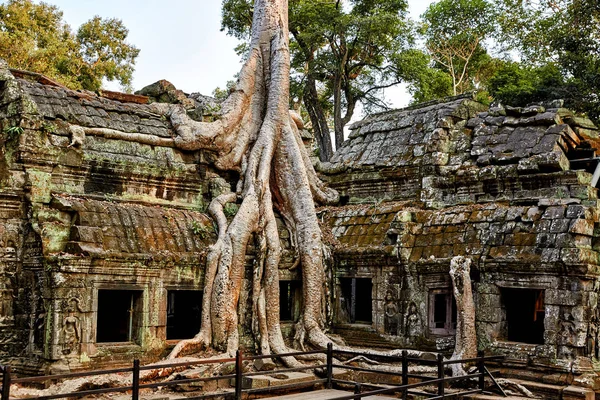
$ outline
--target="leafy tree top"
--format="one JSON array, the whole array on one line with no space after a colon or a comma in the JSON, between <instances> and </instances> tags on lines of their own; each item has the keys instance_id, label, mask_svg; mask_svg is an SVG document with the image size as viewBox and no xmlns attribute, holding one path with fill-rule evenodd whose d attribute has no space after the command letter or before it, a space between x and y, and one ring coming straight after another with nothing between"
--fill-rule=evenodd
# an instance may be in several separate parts
<instances>
[{"instance_id":1,"label":"leafy tree top","mask_svg":"<svg viewBox=\"0 0 600 400\"><path fill-rule=\"evenodd\" d=\"M135 62L140 50L126 42L128 30L119 19L103 19L97 16L82 25L75 34L63 20L63 13L55 6L42 2L37 4L30 0L10 0L0 6L0 57L5 59L11 67L29 70L46 75L74 89L96 90L100 88L103 80L117 81L126 89L130 88Z\"/></svg>"}]
</instances>

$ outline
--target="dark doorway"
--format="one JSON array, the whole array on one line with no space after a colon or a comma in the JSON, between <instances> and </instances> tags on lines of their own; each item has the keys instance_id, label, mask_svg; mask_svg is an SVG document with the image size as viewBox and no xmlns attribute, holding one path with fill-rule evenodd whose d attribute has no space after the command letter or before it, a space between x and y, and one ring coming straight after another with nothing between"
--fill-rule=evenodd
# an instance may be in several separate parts
<instances>
[{"instance_id":1,"label":"dark doorway","mask_svg":"<svg viewBox=\"0 0 600 400\"><path fill-rule=\"evenodd\" d=\"M98 290L98 303L97 322L96 329L97 333L96 342L99 343L122 342L130 342L139 343L139 333L142 323L142 312L143 308L142 295L143 291L133 290Z\"/></svg>"},{"instance_id":2,"label":"dark doorway","mask_svg":"<svg viewBox=\"0 0 600 400\"><path fill-rule=\"evenodd\" d=\"M372 283L371 279L365 278L340 278L341 293L342 295L340 307L342 308L341 313L351 323L363 323L368 324L372 323Z\"/></svg>"},{"instance_id":3,"label":"dark doorway","mask_svg":"<svg viewBox=\"0 0 600 400\"><path fill-rule=\"evenodd\" d=\"M506 315L505 319L506 329L506 340L511 341L533 344L544 344L544 322L545 313L544 300L544 291L537 289L524 289L502 288L501 291L502 302Z\"/></svg>"},{"instance_id":4,"label":"dark doorway","mask_svg":"<svg viewBox=\"0 0 600 400\"><path fill-rule=\"evenodd\" d=\"M168 292L167 311L167 340L186 339L192 338L200 331L202 308L202 291L186 290L173 290Z\"/></svg>"},{"instance_id":5,"label":"dark doorway","mask_svg":"<svg viewBox=\"0 0 600 400\"><path fill-rule=\"evenodd\" d=\"M302 292L301 281L279 281L280 295L280 321L297 321L301 311Z\"/></svg>"},{"instance_id":6,"label":"dark doorway","mask_svg":"<svg viewBox=\"0 0 600 400\"><path fill-rule=\"evenodd\" d=\"M429 296L429 320L430 330L433 334L446 335L455 333L456 329L457 313L456 303L450 288L445 289L439 289L431 290Z\"/></svg>"}]
</instances>

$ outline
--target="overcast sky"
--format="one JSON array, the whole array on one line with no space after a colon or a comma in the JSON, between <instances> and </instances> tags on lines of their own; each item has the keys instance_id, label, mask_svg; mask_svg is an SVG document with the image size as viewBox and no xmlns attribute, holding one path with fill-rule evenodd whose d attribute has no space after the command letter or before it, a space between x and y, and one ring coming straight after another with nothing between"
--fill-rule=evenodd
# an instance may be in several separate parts
<instances>
[{"instance_id":1,"label":"overcast sky","mask_svg":"<svg viewBox=\"0 0 600 400\"><path fill-rule=\"evenodd\" d=\"M220 31L221 0L56 0L44 0L48 3L57 5L64 13L64 19L74 31L84 22L96 15L106 18L113 17L121 19L129 30L128 41L141 49L136 65L133 86L135 90L161 79L166 79L185 92L199 92L210 95L217 86L223 87L240 70L240 60L234 51L237 41ZM398 107L405 106L409 99L402 87L386 91L386 96ZM433 0L408 0L412 17L416 19ZM111 90L119 87L110 85Z\"/></svg>"}]
</instances>

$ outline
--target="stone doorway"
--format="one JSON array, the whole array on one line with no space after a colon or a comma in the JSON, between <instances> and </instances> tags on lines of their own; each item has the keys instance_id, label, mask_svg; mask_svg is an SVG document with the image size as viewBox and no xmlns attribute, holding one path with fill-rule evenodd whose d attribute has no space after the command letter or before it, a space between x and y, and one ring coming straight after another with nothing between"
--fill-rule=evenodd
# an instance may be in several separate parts
<instances>
[{"instance_id":1,"label":"stone doorway","mask_svg":"<svg viewBox=\"0 0 600 400\"><path fill-rule=\"evenodd\" d=\"M179 340L192 338L200 331L202 310L202 291L192 290L171 290L167 292L167 321L166 336L167 340Z\"/></svg>"},{"instance_id":2,"label":"stone doorway","mask_svg":"<svg viewBox=\"0 0 600 400\"><path fill-rule=\"evenodd\" d=\"M299 281L279 281L280 295L280 321L291 321L295 322L298 321L301 312L302 298L302 283Z\"/></svg>"},{"instance_id":3,"label":"stone doorway","mask_svg":"<svg viewBox=\"0 0 600 400\"><path fill-rule=\"evenodd\" d=\"M444 289L437 289L429 291L429 320L430 332L435 335L449 335L454 334L456 330L457 314L456 302L452 293L452 288L446 288Z\"/></svg>"},{"instance_id":4,"label":"stone doorway","mask_svg":"<svg viewBox=\"0 0 600 400\"><path fill-rule=\"evenodd\" d=\"M372 280L369 278L340 278L340 285L342 297L340 305L345 315L346 322L353 323L372 324Z\"/></svg>"},{"instance_id":5,"label":"stone doorway","mask_svg":"<svg viewBox=\"0 0 600 400\"><path fill-rule=\"evenodd\" d=\"M545 316L544 297L544 290L538 289L501 288L501 298L503 310L505 314L503 320L504 325L503 334L506 340L516 342L532 344L544 344L544 320Z\"/></svg>"},{"instance_id":6,"label":"stone doorway","mask_svg":"<svg viewBox=\"0 0 600 400\"><path fill-rule=\"evenodd\" d=\"M139 333L142 323L142 318L143 302L142 298L143 291L139 290L98 290L98 303L97 322L96 329L97 333L96 340L97 343L117 343L126 342L139 343Z\"/></svg>"}]
</instances>

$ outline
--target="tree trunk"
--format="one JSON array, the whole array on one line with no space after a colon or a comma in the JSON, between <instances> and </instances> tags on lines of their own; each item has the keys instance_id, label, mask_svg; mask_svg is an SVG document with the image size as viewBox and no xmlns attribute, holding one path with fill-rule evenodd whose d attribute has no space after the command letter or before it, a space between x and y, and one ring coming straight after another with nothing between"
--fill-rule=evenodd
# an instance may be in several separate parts
<instances>
[{"instance_id":1,"label":"tree trunk","mask_svg":"<svg viewBox=\"0 0 600 400\"><path fill-rule=\"evenodd\" d=\"M475 358L477 355L477 342L475 324L475 311L470 274L471 259L460 256L452 258L450 266L450 275L452 279L454 296L456 301L457 311L457 318L455 348L451 360ZM462 364L452 364L453 376L466 375Z\"/></svg>"},{"instance_id":2,"label":"tree trunk","mask_svg":"<svg viewBox=\"0 0 600 400\"><path fill-rule=\"evenodd\" d=\"M287 17L287 0L256 0L255 4L250 54L240 73L235 91L224 101L222 118L212 123L197 122L190 119L181 106L156 105L159 110L167 113L177 133L175 144L185 150L209 149L218 153L217 168L238 171L241 177L236 193L225 194L213 200L209 208L218 225L219 233L217 241L210 249L207 259L201 330L195 338L180 342L171 353L170 358L211 345L232 355L238 348L238 306L246 265L246 249L250 240L255 239L257 253L251 294L254 332L263 354L287 352L280 329L278 270L281 252L279 236L273 208L277 209L293 234L302 270L303 286L303 308L302 319L298 327L308 341L317 346L324 346L328 340L323 332L323 244L313 198L322 203L338 202L338 193L324 187L317 177L301 139L297 124L288 112L290 68ZM240 203L239 210L229 224L222 208L234 200Z\"/></svg>"},{"instance_id":3,"label":"tree trunk","mask_svg":"<svg viewBox=\"0 0 600 400\"><path fill-rule=\"evenodd\" d=\"M303 100L311 121L315 137L320 151L319 155L321 161L329 161L333 154L332 142L326 115L319 101L318 93L316 87L316 82L310 71L307 75L307 81L305 87Z\"/></svg>"},{"instance_id":4,"label":"tree trunk","mask_svg":"<svg viewBox=\"0 0 600 400\"><path fill-rule=\"evenodd\" d=\"M342 78L340 73L336 73L334 80L333 86L334 96L334 124L336 149L340 149L344 140L344 128L342 114Z\"/></svg>"},{"instance_id":5,"label":"tree trunk","mask_svg":"<svg viewBox=\"0 0 600 400\"><path fill-rule=\"evenodd\" d=\"M314 69L314 50L302 38L297 30L291 29L293 35L304 54L306 58L307 65L306 83L304 87L303 101L309 115L312 125L316 141L320 151L319 156L321 161L329 161L333 155L333 151L330 132L326 115L320 102L316 84L316 80L313 73Z\"/></svg>"}]
</instances>

